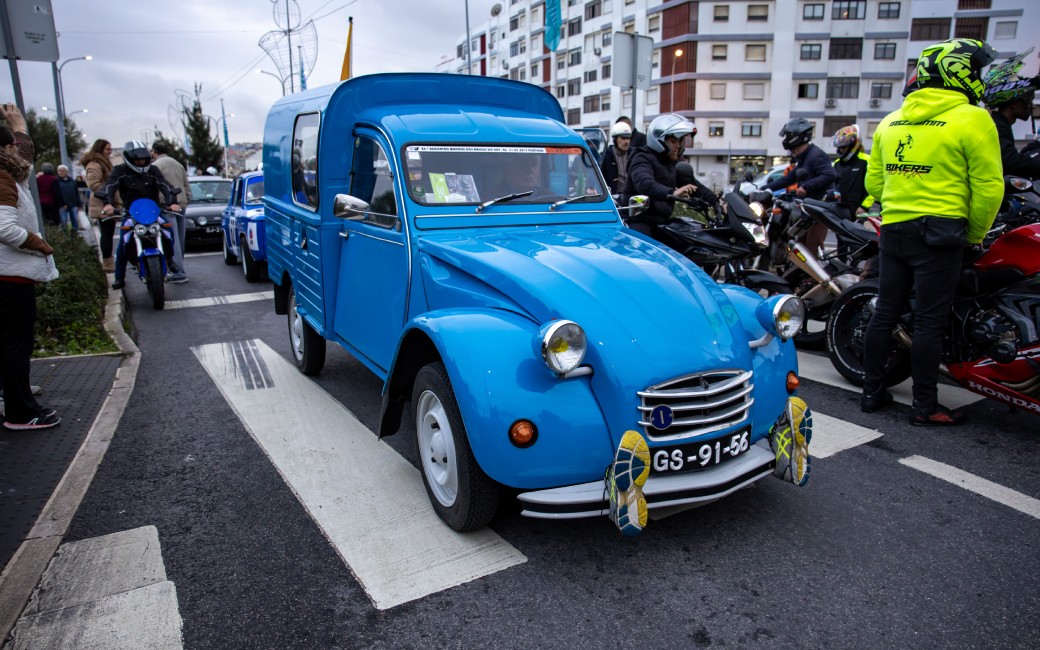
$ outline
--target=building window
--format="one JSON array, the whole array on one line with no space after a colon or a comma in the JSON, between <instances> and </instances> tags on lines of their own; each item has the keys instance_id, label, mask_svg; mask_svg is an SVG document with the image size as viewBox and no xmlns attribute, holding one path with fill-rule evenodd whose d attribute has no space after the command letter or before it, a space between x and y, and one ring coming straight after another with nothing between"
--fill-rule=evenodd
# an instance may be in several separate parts
<instances>
[{"instance_id":1,"label":"building window","mask_svg":"<svg viewBox=\"0 0 1040 650\"><path fill-rule=\"evenodd\" d=\"M519 70L519 80L526 80L526 67L520 67Z\"/></svg>"},{"instance_id":2,"label":"building window","mask_svg":"<svg viewBox=\"0 0 1040 650\"><path fill-rule=\"evenodd\" d=\"M581 18L572 21L568 23L568 35L573 36L581 33Z\"/></svg>"},{"instance_id":3,"label":"building window","mask_svg":"<svg viewBox=\"0 0 1040 650\"><path fill-rule=\"evenodd\" d=\"M622 110L628 110L632 108L632 95L631 91L624 91L621 93L622 101Z\"/></svg>"},{"instance_id":4,"label":"building window","mask_svg":"<svg viewBox=\"0 0 1040 650\"><path fill-rule=\"evenodd\" d=\"M859 94L859 78L853 77L835 77L827 80L826 97L835 99L842 98L858 98Z\"/></svg>"},{"instance_id":5,"label":"building window","mask_svg":"<svg viewBox=\"0 0 1040 650\"><path fill-rule=\"evenodd\" d=\"M584 113L600 112L600 95L592 95L594 96L584 97Z\"/></svg>"},{"instance_id":6,"label":"building window","mask_svg":"<svg viewBox=\"0 0 1040 650\"><path fill-rule=\"evenodd\" d=\"M874 58L876 60L894 60L896 56L896 43L875 43Z\"/></svg>"},{"instance_id":7,"label":"building window","mask_svg":"<svg viewBox=\"0 0 1040 650\"><path fill-rule=\"evenodd\" d=\"M464 44L460 44L458 45L457 46L457 57L455 57L460 59L463 58L463 54Z\"/></svg>"},{"instance_id":8,"label":"building window","mask_svg":"<svg viewBox=\"0 0 1040 650\"><path fill-rule=\"evenodd\" d=\"M743 98L746 100L764 100L764 83L745 83L743 86Z\"/></svg>"},{"instance_id":9,"label":"building window","mask_svg":"<svg viewBox=\"0 0 1040 650\"><path fill-rule=\"evenodd\" d=\"M825 5L821 4L807 4L803 6L803 20L824 20Z\"/></svg>"},{"instance_id":10,"label":"building window","mask_svg":"<svg viewBox=\"0 0 1040 650\"><path fill-rule=\"evenodd\" d=\"M867 129L866 136L868 139L872 139L877 129L880 125L880 121L867 121Z\"/></svg>"},{"instance_id":11,"label":"building window","mask_svg":"<svg viewBox=\"0 0 1040 650\"><path fill-rule=\"evenodd\" d=\"M910 79L915 73L918 62L918 59L908 59L906 72L905 75L906 79Z\"/></svg>"},{"instance_id":12,"label":"building window","mask_svg":"<svg viewBox=\"0 0 1040 650\"><path fill-rule=\"evenodd\" d=\"M566 94L566 88L563 84L556 87L556 96L561 99L565 98Z\"/></svg>"},{"instance_id":13,"label":"building window","mask_svg":"<svg viewBox=\"0 0 1040 650\"><path fill-rule=\"evenodd\" d=\"M712 45L712 60L726 60L727 58L728 46L723 44L724 45Z\"/></svg>"},{"instance_id":14,"label":"building window","mask_svg":"<svg viewBox=\"0 0 1040 650\"><path fill-rule=\"evenodd\" d=\"M597 79L597 70L589 70L584 73L584 80L586 83L591 82L595 82Z\"/></svg>"},{"instance_id":15,"label":"building window","mask_svg":"<svg viewBox=\"0 0 1040 650\"><path fill-rule=\"evenodd\" d=\"M660 50L655 50L652 56L652 69L657 69L660 65Z\"/></svg>"},{"instance_id":16,"label":"building window","mask_svg":"<svg viewBox=\"0 0 1040 650\"><path fill-rule=\"evenodd\" d=\"M898 19L900 16L900 2L880 2L878 9L878 19Z\"/></svg>"},{"instance_id":17,"label":"building window","mask_svg":"<svg viewBox=\"0 0 1040 650\"><path fill-rule=\"evenodd\" d=\"M520 70L519 66L514 68L509 71L509 78L512 80L520 80Z\"/></svg>"},{"instance_id":18,"label":"building window","mask_svg":"<svg viewBox=\"0 0 1040 650\"><path fill-rule=\"evenodd\" d=\"M580 125L580 117L581 113L580 109L571 109L567 111L567 125L571 126L575 126Z\"/></svg>"},{"instance_id":19,"label":"building window","mask_svg":"<svg viewBox=\"0 0 1040 650\"><path fill-rule=\"evenodd\" d=\"M992 0L958 0L958 10L987 10L992 8Z\"/></svg>"},{"instance_id":20,"label":"building window","mask_svg":"<svg viewBox=\"0 0 1040 650\"><path fill-rule=\"evenodd\" d=\"M926 18L922 19L913 19L911 29L910 41L939 41L948 39L950 34L951 18Z\"/></svg>"},{"instance_id":21,"label":"building window","mask_svg":"<svg viewBox=\"0 0 1040 650\"><path fill-rule=\"evenodd\" d=\"M748 12L747 21L768 21L768 5L759 4L757 5L748 5Z\"/></svg>"},{"instance_id":22,"label":"building window","mask_svg":"<svg viewBox=\"0 0 1040 650\"><path fill-rule=\"evenodd\" d=\"M489 41L489 49L493 49L495 47L497 34L494 30L490 32Z\"/></svg>"},{"instance_id":23,"label":"building window","mask_svg":"<svg viewBox=\"0 0 1040 650\"><path fill-rule=\"evenodd\" d=\"M526 53L527 49L526 44L526 39L522 38L518 41L519 47L519 53L524 54L522 53Z\"/></svg>"},{"instance_id":24,"label":"building window","mask_svg":"<svg viewBox=\"0 0 1040 650\"><path fill-rule=\"evenodd\" d=\"M539 72L539 63L535 63L531 65L531 74L532 80L536 78Z\"/></svg>"},{"instance_id":25,"label":"building window","mask_svg":"<svg viewBox=\"0 0 1040 650\"><path fill-rule=\"evenodd\" d=\"M863 38L830 38L829 57L830 60L858 60L862 59L862 52Z\"/></svg>"},{"instance_id":26,"label":"building window","mask_svg":"<svg viewBox=\"0 0 1040 650\"><path fill-rule=\"evenodd\" d=\"M537 8L531 10L531 23L532 27L535 27L543 25L540 19L541 19L540 10Z\"/></svg>"},{"instance_id":27,"label":"building window","mask_svg":"<svg viewBox=\"0 0 1040 650\"><path fill-rule=\"evenodd\" d=\"M661 24L661 20L660 15L655 15L648 18L648 32L653 32L660 31Z\"/></svg>"},{"instance_id":28,"label":"building window","mask_svg":"<svg viewBox=\"0 0 1040 650\"><path fill-rule=\"evenodd\" d=\"M709 131L708 133L709 137L720 137L724 135L724 123L720 122L709 122Z\"/></svg>"},{"instance_id":29,"label":"building window","mask_svg":"<svg viewBox=\"0 0 1040 650\"><path fill-rule=\"evenodd\" d=\"M871 88L871 99L890 99L892 95L892 83L872 83Z\"/></svg>"},{"instance_id":30,"label":"building window","mask_svg":"<svg viewBox=\"0 0 1040 650\"><path fill-rule=\"evenodd\" d=\"M530 42L531 50L532 54L537 54L541 53L542 47L541 38L543 37L539 34L530 37Z\"/></svg>"},{"instance_id":31,"label":"building window","mask_svg":"<svg viewBox=\"0 0 1040 650\"><path fill-rule=\"evenodd\" d=\"M742 137L761 137L761 131L762 127L761 123L742 123Z\"/></svg>"},{"instance_id":32,"label":"building window","mask_svg":"<svg viewBox=\"0 0 1040 650\"><path fill-rule=\"evenodd\" d=\"M998 22L995 24L994 35L994 39L1014 39L1017 35L1017 21L1009 21L1007 22Z\"/></svg>"},{"instance_id":33,"label":"building window","mask_svg":"<svg viewBox=\"0 0 1040 650\"><path fill-rule=\"evenodd\" d=\"M568 96L581 96L581 79L573 79L568 81L567 88L567 92Z\"/></svg>"},{"instance_id":34,"label":"building window","mask_svg":"<svg viewBox=\"0 0 1040 650\"><path fill-rule=\"evenodd\" d=\"M519 25L519 17L512 17L509 22L509 27L510 31L514 31L518 29Z\"/></svg>"},{"instance_id":35,"label":"building window","mask_svg":"<svg viewBox=\"0 0 1040 650\"><path fill-rule=\"evenodd\" d=\"M800 47L800 60L817 60L821 59L822 49L822 44L802 44Z\"/></svg>"},{"instance_id":36,"label":"building window","mask_svg":"<svg viewBox=\"0 0 1040 650\"><path fill-rule=\"evenodd\" d=\"M830 138L841 129L847 126L850 126L856 122L856 117L838 116L824 117L824 128L823 137Z\"/></svg>"},{"instance_id":37,"label":"building window","mask_svg":"<svg viewBox=\"0 0 1040 650\"><path fill-rule=\"evenodd\" d=\"M578 4L578 0L568 0L568 6L574 6Z\"/></svg>"},{"instance_id":38,"label":"building window","mask_svg":"<svg viewBox=\"0 0 1040 650\"><path fill-rule=\"evenodd\" d=\"M605 111L609 111L611 107L610 95L602 95L601 110ZM609 7L609 2L607 6Z\"/></svg>"},{"instance_id":39,"label":"building window","mask_svg":"<svg viewBox=\"0 0 1040 650\"><path fill-rule=\"evenodd\" d=\"M755 45L746 45L746 54L745 61L766 61L766 45Z\"/></svg>"},{"instance_id":40,"label":"building window","mask_svg":"<svg viewBox=\"0 0 1040 650\"><path fill-rule=\"evenodd\" d=\"M602 35L602 45L605 47L612 45L612 32L608 31L604 31Z\"/></svg>"},{"instance_id":41,"label":"building window","mask_svg":"<svg viewBox=\"0 0 1040 650\"><path fill-rule=\"evenodd\" d=\"M659 93L659 88L654 88L646 91L646 105L655 105L658 103Z\"/></svg>"},{"instance_id":42,"label":"building window","mask_svg":"<svg viewBox=\"0 0 1040 650\"><path fill-rule=\"evenodd\" d=\"M958 18L955 25L954 34L954 38L960 38L981 40L985 40L988 30L988 18L984 17L974 17L972 18Z\"/></svg>"},{"instance_id":43,"label":"building window","mask_svg":"<svg viewBox=\"0 0 1040 650\"><path fill-rule=\"evenodd\" d=\"M858 20L865 19L866 9L866 0L835 0L833 3L832 16L832 20Z\"/></svg>"},{"instance_id":44,"label":"building window","mask_svg":"<svg viewBox=\"0 0 1040 650\"><path fill-rule=\"evenodd\" d=\"M605 80L611 78L611 64L604 64L602 67L602 71L601 78Z\"/></svg>"},{"instance_id":45,"label":"building window","mask_svg":"<svg viewBox=\"0 0 1040 650\"><path fill-rule=\"evenodd\" d=\"M517 56L519 52L519 42L514 42L510 44L509 51L510 56Z\"/></svg>"},{"instance_id":46,"label":"building window","mask_svg":"<svg viewBox=\"0 0 1040 650\"><path fill-rule=\"evenodd\" d=\"M634 34L635 29L634 22L630 21L623 24L623 31L628 34Z\"/></svg>"},{"instance_id":47,"label":"building window","mask_svg":"<svg viewBox=\"0 0 1040 650\"><path fill-rule=\"evenodd\" d=\"M575 50L570 53L569 66L581 65L581 50Z\"/></svg>"},{"instance_id":48,"label":"building window","mask_svg":"<svg viewBox=\"0 0 1040 650\"><path fill-rule=\"evenodd\" d=\"M798 86L798 99L818 99L818 83L800 83Z\"/></svg>"},{"instance_id":49,"label":"building window","mask_svg":"<svg viewBox=\"0 0 1040 650\"><path fill-rule=\"evenodd\" d=\"M710 98L714 100L724 100L726 97L726 83L712 83L710 86Z\"/></svg>"},{"instance_id":50,"label":"building window","mask_svg":"<svg viewBox=\"0 0 1040 650\"><path fill-rule=\"evenodd\" d=\"M565 55L560 55L557 59L557 70L561 70L566 68L566 59Z\"/></svg>"},{"instance_id":51,"label":"building window","mask_svg":"<svg viewBox=\"0 0 1040 650\"><path fill-rule=\"evenodd\" d=\"M492 71L497 67L497 56L492 55L490 59L489 67L490 67Z\"/></svg>"},{"instance_id":52,"label":"building window","mask_svg":"<svg viewBox=\"0 0 1040 650\"><path fill-rule=\"evenodd\" d=\"M585 20L590 20L602 15L602 5L601 0L596 0L585 5Z\"/></svg>"},{"instance_id":53,"label":"building window","mask_svg":"<svg viewBox=\"0 0 1040 650\"><path fill-rule=\"evenodd\" d=\"M729 5L714 5L714 22L728 22L729 18Z\"/></svg>"}]
</instances>

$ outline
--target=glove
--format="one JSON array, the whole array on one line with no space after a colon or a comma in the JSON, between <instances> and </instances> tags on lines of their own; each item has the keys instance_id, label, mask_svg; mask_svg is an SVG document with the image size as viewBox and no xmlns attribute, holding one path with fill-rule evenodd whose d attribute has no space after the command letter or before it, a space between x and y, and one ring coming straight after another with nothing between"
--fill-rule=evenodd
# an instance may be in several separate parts
<instances>
[{"instance_id":1,"label":"glove","mask_svg":"<svg viewBox=\"0 0 1040 650\"><path fill-rule=\"evenodd\" d=\"M20 247L20 248L38 252L46 256L53 254L53 248L44 240L35 233L28 233L26 239Z\"/></svg>"}]
</instances>

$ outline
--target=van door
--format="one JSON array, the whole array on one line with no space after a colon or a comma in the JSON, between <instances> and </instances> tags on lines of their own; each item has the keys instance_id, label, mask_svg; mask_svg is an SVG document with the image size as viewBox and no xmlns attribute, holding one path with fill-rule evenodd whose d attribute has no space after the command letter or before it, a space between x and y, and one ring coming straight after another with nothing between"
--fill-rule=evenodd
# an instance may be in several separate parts
<instances>
[{"instance_id":1,"label":"van door","mask_svg":"<svg viewBox=\"0 0 1040 650\"><path fill-rule=\"evenodd\" d=\"M402 207L396 181L398 177L385 139L373 132L359 127L353 143L350 195L369 203L370 211L359 220L345 220L341 236L340 271L334 323L334 331L351 346L385 372L388 368L404 323L408 282L408 253Z\"/></svg>"},{"instance_id":2,"label":"van door","mask_svg":"<svg viewBox=\"0 0 1040 650\"><path fill-rule=\"evenodd\" d=\"M318 147L320 124L320 114L316 112L298 115L294 126L291 165L292 206L291 211L291 247L293 254L293 284L298 306L302 307L304 317L318 333L327 338L325 306L323 296L322 269L318 181Z\"/></svg>"}]
</instances>

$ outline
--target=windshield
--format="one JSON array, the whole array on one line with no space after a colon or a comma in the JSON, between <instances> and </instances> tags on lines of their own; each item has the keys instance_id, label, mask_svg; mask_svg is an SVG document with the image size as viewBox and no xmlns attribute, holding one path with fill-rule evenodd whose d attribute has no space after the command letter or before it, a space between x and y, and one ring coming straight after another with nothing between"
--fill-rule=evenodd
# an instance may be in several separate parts
<instances>
[{"instance_id":1,"label":"windshield","mask_svg":"<svg viewBox=\"0 0 1040 650\"><path fill-rule=\"evenodd\" d=\"M264 181L262 175L248 180L245 191L244 203L247 205L254 205L261 204L264 193Z\"/></svg>"},{"instance_id":2,"label":"windshield","mask_svg":"<svg viewBox=\"0 0 1040 650\"><path fill-rule=\"evenodd\" d=\"M189 183L192 195L191 203L197 203L201 202L208 203L219 202L226 203L229 201L231 193L231 181L195 181Z\"/></svg>"},{"instance_id":3,"label":"windshield","mask_svg":"<svg viewBox=\"0 0 1040 650\"><path fill-rule=\"evenodd\" d=\"M550 203L574 197L601 195L600 201L606 199L589 154L581 147L474 146L433 145L406 146L404 158L409 194L414 201L424 205L477 204L517 193L533 191L531 195L515 199L509 203Z\"/></svg>"}]
</instances>

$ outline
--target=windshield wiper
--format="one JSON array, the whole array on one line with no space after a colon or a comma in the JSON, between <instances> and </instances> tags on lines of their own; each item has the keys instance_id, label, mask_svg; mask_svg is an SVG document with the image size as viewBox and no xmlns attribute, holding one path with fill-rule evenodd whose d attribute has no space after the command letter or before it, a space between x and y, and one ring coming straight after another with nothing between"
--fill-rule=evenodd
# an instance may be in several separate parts
<instances>
[{"instance_id":1,"label":"windshield wiper","mask_svg":"<svg viewBox=\"0 0 1040 650\"><path fill-rule=\"evenodd\" d=\"M549 209L550 211L554 211L557 207L562 205L580 200L587 199L601 199L603 194L595 194L593 195L584 195L572 197L552 204Z\"/></svg>"},{"instance_id":2,"label":"windshield wiper","mask_svg":"<svg viewBox=\"0 0 1040 650\"><path fill-rule=\"evenodd\" d=\"M531 195L535 192L532 190L524 192L517 193L494 199L481 204L476 209L476 213L481 213L483 209L497 203L509 201Z\"/></svg>"}]
</instances>

